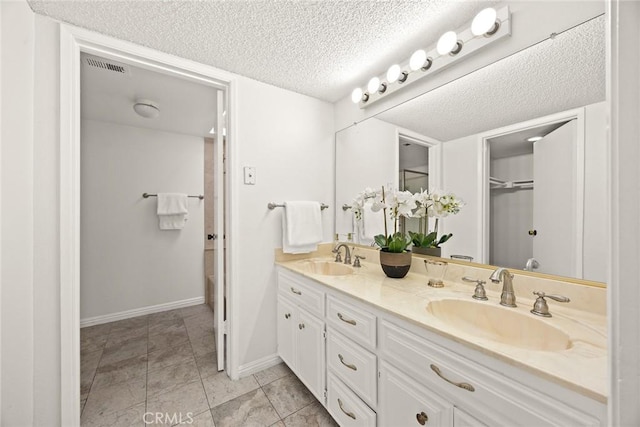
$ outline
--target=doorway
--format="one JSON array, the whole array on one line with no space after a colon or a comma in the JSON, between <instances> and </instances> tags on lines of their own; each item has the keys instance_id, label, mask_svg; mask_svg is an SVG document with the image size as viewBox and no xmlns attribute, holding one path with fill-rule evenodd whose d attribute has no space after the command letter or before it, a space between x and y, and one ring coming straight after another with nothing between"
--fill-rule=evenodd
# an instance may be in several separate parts
<instances>
[{"instance_id":1,"label":"doorway","mask_svg":"<svg viewBox=\"0 0 640 427\"><path fill-rule=\"evenodd\" d=\"M81 313L80 308L81 259L80 255L81 225L81 163L80 158L81 122L80 81L82 55L92 55L197 83L213 87L223 95L223 102L227 116L224 120L228 121L232 114L229 92L232 92L231 78L225 73L197 64L124 42L62 25L61 30L61 112L60 193L61 212L60 216L61 250L60 262L61 292L60 302L61 322L61 367L62 425L78 425L80 412L80 325ZM224 343L232 338L224 333L224 319L219 318L219 325L213 325L216 332L216 347L222 350L220 368L230 359L231 346ZM227 190L229 186L222 173L223 146L215 143L216 188ZM224 268L217 268L215 292L223 295L229 285L224 281ZM228 214L228 207L224 203L223 191L217 191L216 213ZM215 221L216 235L225 236L223 221ZM224 313L224 298L217 298L217 313ZM222 249L216 255L218 266L225 266ZM141 194L137 196L141 206L150 200ZM204 274L200 271L200 282L204 291ZM223 130L229 126L217 124L217 130ZM220 110L217 118L219 124L224 111ZM156 304L154 311L161 309L162 304ZM203 260L203 246L199 258ZM144 192L157 194L151 189ZM222 246L222 238L218 244Z\"/></svg>"}]
</instances>

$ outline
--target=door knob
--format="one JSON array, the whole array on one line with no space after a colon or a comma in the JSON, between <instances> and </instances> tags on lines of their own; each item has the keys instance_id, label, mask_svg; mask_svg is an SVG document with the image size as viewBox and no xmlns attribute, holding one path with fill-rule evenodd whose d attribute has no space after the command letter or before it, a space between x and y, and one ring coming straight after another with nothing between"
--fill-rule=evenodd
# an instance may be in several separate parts
<instances>
[{"instance_id":1,"label":"door knob","mask_svg":"<svg viewBox=\"0 0 640 427\"><path fill-rule=\"evenodd\" d=\"M530 236L536 236L537 234L537 230L533 229L535 230L529 230L528 233Z\"/></svg>"},{"instance_id":2,"label":"door knob","mask_svg":"<svg viewBox=\"0 0 640 427\"><path fill-rule=\"evenodd\" d=\"M215 234L207 234L207 239L209 240L213 240L217 239L217 235Z\"/></svg>"}]
</instances>

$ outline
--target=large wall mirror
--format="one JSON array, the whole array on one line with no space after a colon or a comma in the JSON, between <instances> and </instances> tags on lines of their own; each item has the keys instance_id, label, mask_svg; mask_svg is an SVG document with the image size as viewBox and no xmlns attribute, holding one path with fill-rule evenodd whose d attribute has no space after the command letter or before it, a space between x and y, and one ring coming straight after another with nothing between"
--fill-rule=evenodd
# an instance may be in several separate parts
<instances>
[{"instance_id":1,"label":"large wall mirror","mask_svg":"<svg viewBox=\"0 0 640 427\"><path fill-rule=\"evenodd\" d=\"M442 219L440 230L454 236L442 246L442 257L461 255L480 263L601 282L607 279L607 210L606 201L605 17L598 16L501 60L338 132L336 136L336 232L341 240L349 237L357 243L369 244L376 224L364 224L364 232L357 227L348 206L363 188L386 185L413 190L418 186L454 193L466 202L459 214Z\"/></svg>"}]
</instances>

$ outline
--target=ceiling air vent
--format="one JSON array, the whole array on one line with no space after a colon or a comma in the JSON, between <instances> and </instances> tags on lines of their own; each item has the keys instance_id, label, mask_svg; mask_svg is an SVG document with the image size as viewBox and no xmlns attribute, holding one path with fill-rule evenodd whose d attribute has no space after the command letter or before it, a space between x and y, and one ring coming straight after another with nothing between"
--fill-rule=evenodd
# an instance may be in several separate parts
<instances>
[{"instance_id":1,"label":"ceiling air vent","mask_svg":"<svg viewBox=\"0 0 640 427\"><path fill-rule=\"evenodd\" d=\"M87 56L84 58L86 64L92 67L98 68L107 71L128 75L130 70L124 65L114 61L110 61L103 58L92 56Z\"/></svg>"}]
</instances>

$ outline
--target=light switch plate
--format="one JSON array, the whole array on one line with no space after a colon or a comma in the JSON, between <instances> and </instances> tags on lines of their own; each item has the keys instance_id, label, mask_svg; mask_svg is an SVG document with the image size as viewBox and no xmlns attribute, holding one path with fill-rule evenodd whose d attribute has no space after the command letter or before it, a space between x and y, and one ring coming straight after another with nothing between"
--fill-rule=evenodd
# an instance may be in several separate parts
<instances>
[{"instance_id":1,"label":"light switch plate","mask_svg":"<svg viewBox=\"0 0 640 427\"><path fill-rule=\"evenodd\" d=\"M256 168L254 167L250 167L246 166L248 167L244 167L244 184L247 185L255 185L256 183Z\"/></svg>"}]
</instances>

